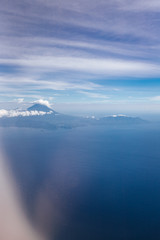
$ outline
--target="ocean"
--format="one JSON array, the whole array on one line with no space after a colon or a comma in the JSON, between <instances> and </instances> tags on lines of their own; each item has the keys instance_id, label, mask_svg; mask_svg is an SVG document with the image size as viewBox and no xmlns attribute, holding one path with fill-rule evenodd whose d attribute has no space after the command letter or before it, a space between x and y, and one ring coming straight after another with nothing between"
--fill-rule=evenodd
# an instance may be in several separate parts
<instances>
[{"instance_id":1,"label":"ocean","mask_svg":"<svg viewBox=\"0 0 160 240\"><path fill-rule=\"evenodd\" d=\"M19 128L9 128L1 129L1 143L6 154L8 163L12 170L20 190L25 207L26 213L33 223L38 222L39 226L45 225L45 229L49 229L51 238L55 240L102 240L106 239L111 240L141 240L160 239L160 128L155 126L140 126L116 127L84 127L69 129L59 129L51 131ZM38 212L42 210L43 214L39 221ZM39 201L41 195L45 196L45 201Z\"/></svg>"}]
</instances>

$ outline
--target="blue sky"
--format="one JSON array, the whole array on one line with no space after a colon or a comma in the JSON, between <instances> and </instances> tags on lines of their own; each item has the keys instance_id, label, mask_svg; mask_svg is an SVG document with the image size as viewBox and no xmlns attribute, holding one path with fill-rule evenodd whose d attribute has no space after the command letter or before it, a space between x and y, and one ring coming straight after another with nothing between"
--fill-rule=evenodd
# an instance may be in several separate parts
<instances>
[{"instance_id":1,"label":"blue sky","mask_svg":"<svg viewBox=\"0 0 160 240\"><path fill-rule=\"evenodd\" d=\"M62 110L65 110L68 106L74 110L76 105L87 109L105 109L112 106L118 106L119 110L127 109L136 108L140 111L144 109L149 112L154 109L157 112L160 108L160 29L159 25L160 19L160 2L157 0L137 0L133 1L127 0L80 0L67 0L63 1L45 0L19 0L9 1L1 0L0 17L0 98L1 106L7 102L22 103L31 102L41 99L45 99L53 103Z\"/></svg>"}]
</instances>

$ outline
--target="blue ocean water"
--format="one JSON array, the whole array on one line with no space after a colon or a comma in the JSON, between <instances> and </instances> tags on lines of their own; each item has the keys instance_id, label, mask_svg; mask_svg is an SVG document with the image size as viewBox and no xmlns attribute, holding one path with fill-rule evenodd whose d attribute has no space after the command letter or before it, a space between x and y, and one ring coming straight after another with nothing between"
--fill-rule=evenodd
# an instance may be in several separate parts
<instances>
[{"instance_id":1,"label":"blue ocean water","mask_svg":"<svg viewBox=\"0 0 160 240\"><path fill-rule=\"evenodd\" d=\"M42 130L16 129L3 129L2 131L4 148L8 156L8 160L12 168L22 193L29 214L34 219L36 205L39 192L44 192L49 200L51 208L50 222L53 227L53 239L60 240L99 240L103 239L114 240L160 239L160 132L160 128L156 127L129 126L131 127L114 128L100 127L87 127L63 130L46 131Z\"/></svg>"}]
</instances>

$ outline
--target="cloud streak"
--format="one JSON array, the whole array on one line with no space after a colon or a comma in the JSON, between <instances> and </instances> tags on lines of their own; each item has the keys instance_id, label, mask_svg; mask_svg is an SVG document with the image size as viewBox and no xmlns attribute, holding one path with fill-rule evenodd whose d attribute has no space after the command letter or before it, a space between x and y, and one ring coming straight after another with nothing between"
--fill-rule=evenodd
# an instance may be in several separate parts
<instances>
[{"instance_id":1,"label":"cloud streak","mask_svg":"<svg viewBox=\"0 0 160 240\"><path fill-rule=\"evenodd\" d=\"M3 109L1 109L0 112L0 118L5 117L9 117L7 118L14 117L23 117L38 116L42 116L47 114L51 114L54 112L52 111L48 112L38 111L24 111L12 110L8 110L10 111Z\"/></svg>"},{"instance_id":2,"label":"cloud streak","mask_svg":"<svg viewBox=\"0 0 160 240\"><path fill-rule=\"evenodd\" d=\"M109 96L99 93L89 92L83 91L78 92L80 93L87 96L87 97L97 99L109 99Z\"/></svg>"},{"instance_id":3,"label":"cloud streak","mask_svg":"<svg viewBox=\"0 0 160 240\"><path fill-rule=\"evenodd\" d=\"M45 1L39 0L23 0L7 1L2 0L0 12L0 44L1 48L0 57L0 89L2 93L1 98L4 96L4 92L14 98L14 94L23 96L30 95L33 101L36 97L46 97L48 91L48 98L59 91L62 97L68 94L72 91L72 101L74 101L73 95L78 91L92 91L92 96L99 93L99 89L110 87L107 82L111 80L116 80L120 82L124 79L132 79L133 81L127 88L130 92L134 86L134 80L138 78L144 82L148 78L152 83L152 78L159 78L160 74L159 64L160 65L159 17L160 5L157 0L153 0L152 3L148 0L136 0L131 2L124 0L100 0L98 3L97 0L77 0L55 1L49 0ZM116 82L112 88L119 88ZM143 86L145 90L145 83L142 83ZM145 96L145 91L141 94Z\"/></svg>"},{"instance_id":4,"label":"cloud streak","mask_svg":"<svg viewBox=\"0 0 160 240\"><path fill-rule=\"evenodd\" d=\"M159 103L160 99L160 96L153 96L155 97L151 97L150 100L151 101L158 101Z\"/></svg>"},{"instance_id":5,"label":"cloud streak","mask_svg":"<svg viewBox=\"0 0 160 240\"><path fill-rule=\"evenodd\" d=\"M38 56L31 56L33 57L28 57L21 59L0 59L0 64L4 64L15 65L23 67L32 68L42 71L46 72L51 71L53 72L66 71L82 73L99 74L105 75L106 77L111 76L138 76L142 77L147 76L156 76L160 74L159 65L157 64L150 63L138 61L133 61L117 59L109 59L99 58L95 59L89 58L67 57L60 57L44 56L46 57Z\"/></svg>"}]
</instances>

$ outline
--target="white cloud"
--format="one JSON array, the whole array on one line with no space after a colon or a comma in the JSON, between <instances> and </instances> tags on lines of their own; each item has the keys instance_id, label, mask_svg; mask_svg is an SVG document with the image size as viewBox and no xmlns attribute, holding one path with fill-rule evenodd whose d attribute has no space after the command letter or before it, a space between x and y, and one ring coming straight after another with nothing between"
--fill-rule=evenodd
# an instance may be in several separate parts
<instances>
[{"instance_id":1,"label":"white cloud","mask_svg":"<svg viewBox=\"0 0 160 240\"><path fill-rule=\"evenodd\" d=\"M51 106L49 102L49 101L41 99L34 101L34 103L38 103L46 106L50 108L51 108Z\"/></svg>"},{"instance_id":2,"label":"white cloud","mask_svg":"<svg viewBox=\"0 0 160 240\"><path fill-rule=\"evenodd\" d=\"M24 111L12 110L8 110L10 111L3 109L1 109L0 112L0 118L5 117L16 117L21 116L21 117L36 116L41 116L47 114L51 114L52 112L53 111L48 112L38 111Z\"/></svg>"},{"instance_id":3,"label":"white cloud","mask_svg":"<svg viewBox=\"0 0 160 240\"><path fill-rule=\"evenodd\" d=\"M91 82L89 80L85 82L84 80L82 81L69 81L67 78L66 81L59 79L43 80L39 80L39 76L36 77L32 76L27 77L19 76L15 77L8 75L4 75L0 76L0 90L3 91L3 95L6 91L6 94L8 94L8 91L13 92L13 88L16 89L16 96L19 90L19 93L25 92L25 91L30 93L30 96L34 95L33 94L33 90L38 90L36 89L42 90L46 89L62 91L65 90L90 90L97 89L101 87L101 85ZM37 99L39 95L40 94L37 94ZM21 95L19 96L23 96L25 95ZM24 96L27 97L27 95Z\"/></svg>"},{"instance_id":4,"label":"white cloud","mask_svg":"<svg viewBox=\"0 0 160 240\"><path fill-rule=\"evenodd\" d=\"M18 42L19 42L19 38L15 36L12 39L4 37L0 39L1 49L0 56L8 58L17 58L17 56L20 56L27 52L27 54L31 56L34 55L38 55L45 56L49 55L60 56L66 56L76 55L81 56L79 55L86 56L90 56L90 51L96 51L96 54L100 55L102 52L108 55L116 54L117 55L121 55L121 57L127 56L132 57L137 57L146 56L150 57L151 55L150 49L144 45L137 45L133 48L129 43L118 42L114 43L110 41L106 40L105 41L101 39L97 41L96 39L91 42L87 39L79 41L77 40L70 40L58 38L58 39L43 37L37 37L33 38L29 37L22 37L24 44L21 48L16 44L12 44ZM154 51L156 55L159 48L159 45L155 43L152 47L152 55ZM156 49L156 51L153 50Z\"/></svg>"},{"instance_id":5,"label":"white cloud","mask_svg":"<svg viewBox=\"0 0 160 240\"><path fill-rule=\"evenodd\" d=\"M79 93L83 94L90 98L104 99L108 99L109 97L106 95L99 93L90 92L80 91Z\"/></svg>"},{"instance_id":6,"label":"white cloud","mask_svg":"<svg viewBox=\"0 0 160 240\"><path fill-rule=\"evenodd\" d=\"M19 103L23 103L24 102L24 98L18 98L17 101Z\"/></svg>"},{"instance_id":7,"label":"white cloud","mask_svg":"<svg viewBox=\"0 0 160 240\"><path fill-rule=\"evenodd\" d=\"M126 115L122 114L113 114L115 115L110 115L115 118L118 117L128 117Z\"/></svg>"},{"instance_id":8,"label":"white cloud","mask_svg":"<svg viewBox=\"0 0 160 240\"><path fill-rule=\"evenodd\" d=\"M123 0L122 3L122 9L128 11L128 10L133 11L139 11L143 12L146 11L153 12L151 11L158 12L160 11L160 4L159 0L151 0L153 1L147 0L135 0L131 2L129 3L131 4L126 4L129 2L125 0Z\"/></svg>"},{"instance_id":9,"label":"white cloud","mask_svg":"<svg viewBox=\"0 0 160 240\"><path fill-rule=\"evenodd\" d=\"M159 62L160 47L159 46L159 18L157 14L153 14L153 11L160 11L160 2L157 0L137 0L133 1L121 0L76 0L57 1L49 0L45 1L41 0L6 1L2 0L0 12L0 33L1 37L0 42L1 49L0 58L0 64L5 66L2 70L4 76L0 77L0 91L4 94L9 95L9 98L17 98L15 94L20 95L29 96L33 99L33 95L36 95L34 99L44 98L44 90L57 91L77 91L82 90L87 91L101 89L103 84L101 80L116 78L121 81L122 77L126 78L143 77L156 77L160 75ZM107 98L99 95L92 93L92 98ZM119 86L115 84L115 89Z\"/></svg>"},{"instance_id":10,"label":"white cloud","mask_svg":"<svg viewBox=\"0 0 160 240\"><path fill-rule=\"evenodd\" d=\"M155 96L149 99L152 101L160 101L160 96Z\"/></svg>"},{"instance_id":11,"label":"white cloud","mask_svg":"<svg viewBox=\"0 0 160 240\"><path fill-rule=\"evenodd\" d=\"M137 77L146 76L156 76L160 74L159 64L147 62L146 61L124 60L116 58L98 58L92 59L94 58L71 57L40 56L26 56L26 58L12 59L6 59L0 58L0 64L11 64L31 69L37 69L37 71L42 71L46 72L49 71L56 72L67 71L71 71L79 73L99 74L104 75L107 77L114 76L139 76Z\"/></svg>"}]
</instances>

